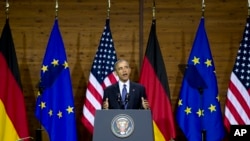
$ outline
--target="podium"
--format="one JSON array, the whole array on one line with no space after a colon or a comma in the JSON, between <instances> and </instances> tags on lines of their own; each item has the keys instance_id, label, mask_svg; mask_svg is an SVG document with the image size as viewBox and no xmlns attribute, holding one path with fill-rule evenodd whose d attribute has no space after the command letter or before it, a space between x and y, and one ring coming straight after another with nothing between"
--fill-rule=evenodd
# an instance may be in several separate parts
<instances>
[{"instance_id":1,"label":"podium","mask_svg":"<svg viewBox=\"0 0 250 141\"><path fill-rule=\"evenodd\" d=\"M93 141L154 141L154 137L152 120L151 111L149 110L137 110L129 109L125 110L115 109L110 109L108 110L97 110L96 113L95 117L94 126Z\"/></svg>"}]
</instances>

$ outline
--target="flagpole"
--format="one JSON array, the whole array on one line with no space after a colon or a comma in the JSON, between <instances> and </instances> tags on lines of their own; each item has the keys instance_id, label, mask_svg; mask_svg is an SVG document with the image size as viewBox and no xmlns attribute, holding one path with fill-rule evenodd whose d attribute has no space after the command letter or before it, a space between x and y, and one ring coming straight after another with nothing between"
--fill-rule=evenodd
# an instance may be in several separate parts
<instances>
[{"instance_id":1,"label":"flagpole","mask_svg":"<svg viewBox=\"0 0 250 141\"><path fill-rule=\"evenodd\" d=\"M156 8L155 4L155 0L153 0L152 13L152 20L155 21L156 20L156 16L155 12ZM175 141L172 137L169 141ZM154 24L156 24L155 22Z\"/></svg>"},{"instance_id":2,"label":"flagpole","mask_svg":"<svg viewBox=\"0 0 250 141\"><path fill-rule=\"evenodd\" d=\"M201 130L201 133L202 141L206 141L206 130L204 129ZM202 0L202 9L201 7L202 11L202 18L204 18L205 10L205 0ZM202 104L201 105L202 107L203 103L203 97L202 99L203 89L205 88L199 88L200 95ZM202 127L203 129L203 120L202 122Z\"/></svg>"},{"instance_id":3,"label":"flagpole","mask_svg":"<svg viewBox=\"0 0 250 141\"><path fill-rule=\"evenodd\" d=\"M110 0L108 0L107 13L107 19L109 19L110 15L110 6L111 8Z\"/></svg>"},{"instance_id":4,"label":"flagpole","mask_svg":"<svg viewBox=\"0 0 250 141\"><path fill-rule=\"evenodd\" d=\"M156 19L155 16L155 0L153 0L152 15L152 19L155 20Z\"/></svg>"},{"instance_id":5,"label":"flagpole","mask_svg":"<svg viewBox=\"0 0 250 141\"><path fill-rule=\"evenodd\" d=\"M9 17L9 4L8 0L6 0L6 10L5 8L6 19L10 18Z\"/></svg>"},{"instance_id":6,"label":"flagpole","mask_svg":"<svg viewBox=\"0 0 250 141\"><path fill-rule=\"evenodd\" d=\"M58 17L58 8L59 8L58 4L58 0L55 0L55 19L59 18Z\"/></svg>"},{"instance_id":7,"label":"flagpole","mask_svg":"<svg viewBox=\"0 0 250 141\"><path fill-rule=\"evenodd\" d=\"M36 138L35 136L36 141L42 141L42 129L43 131L41 123L39 121L39 127L37 128L35 132L36 136ZM40 96L42 94L42 90L44 90L39 86L39 82L38 85L38 94L36 95ZM41 118L43 116L40 116L40 120Z\"/></svg>"},{"instance_id":8,"label":"flagpole","mask_svg":"<svg viewBox=\"0 0 250 141\"><path fill-rule=\"evenodd\" d=\"M43 128L42 130L42 126L40 123L40 127L37 129L36 130L36 141L42 141L42 134ZM55 0L55 19L58 19L58 8L59 8L58 4L58 0ZM38 92L40 96L43 92L41 87L40 89L40 86L39 85L39 91ZM41 116L40 119L42 119Z\"/></svg>"},{"instance_id":9,"label":"flagpole","mask_svg":"<svg viewBox=\"0 0 250 141\"><path fill-rule=\"evenodd\" d=\"M143 33L144 35L143 30L143 23L144 25L143 21L144 7L144 0L139 0L139 68L141 69L143 57L143 37L144 39Z\"/></svg>"},{"instance_id":10,"label":"flagpole","mask_svg":"<svg viewBox=\"0 0 250 141\"><path fill-rule=\"evenodd\" d=\"M205 0L202 0L202 18L204 18L205 10Z\"/></svg>"},{"instance_id":11,"label":"flagpole","mask_svg":"<svg viewBox=\"0 0 250 141\"><path fill-rule=\"evenodd\" d=\"M248 16L250 16L250 0L248 0Z\"/></svg>"}]
</instances>

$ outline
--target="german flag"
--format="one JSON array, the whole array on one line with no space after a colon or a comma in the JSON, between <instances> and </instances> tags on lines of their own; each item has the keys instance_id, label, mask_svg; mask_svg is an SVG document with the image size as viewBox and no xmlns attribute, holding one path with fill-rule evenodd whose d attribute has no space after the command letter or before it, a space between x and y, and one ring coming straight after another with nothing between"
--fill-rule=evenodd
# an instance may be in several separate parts
<instances>
[{"instance_id":1,"label":"german flag","mask_svg":"<svg viewBox=\"0 0 250 141\"><path fill-rule=\"evenodd\" d=\"M22 138L29 138L25 107L20 78L19 71L16 54L12 37L8 18L6 21L0 40L0 141L16 141Z\"/></svg>"},{"instance_id":2,"label":"german flag","mask_svg":"<svg viewBox=\"0 0 250 141\"><path fill-rule=\"evenodd\" d=\"M171 106L167 74L162 56L157 38L156 31L156 22L155 18L152 22L151 29L148 41L145 55L143 61L140 78L139 82L143 85L145 86L148 100L152 114L154 131L155 141L168 141L175 138L176 134L172 109Z\"/></svg>"}]
</instances>

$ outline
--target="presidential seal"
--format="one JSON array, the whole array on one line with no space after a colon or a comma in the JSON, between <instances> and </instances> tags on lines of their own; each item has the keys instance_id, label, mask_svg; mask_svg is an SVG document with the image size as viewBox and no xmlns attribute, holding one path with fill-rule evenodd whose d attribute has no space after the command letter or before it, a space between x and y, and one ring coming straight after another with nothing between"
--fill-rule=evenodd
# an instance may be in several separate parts
<instances>
[{"instance_id":1,"label":"presidential seal","mask_svg":"<svg viewBox=\"0 0 250 141\"><path fill-rule=\"evenodd\" d=\"M125 138L131 135L134 130L134 124L133 119L129 116L125 114L120 114L116 116L112 119L111 125L111 129L114 135L120 138Z\"/></svg>"}]
</instances>

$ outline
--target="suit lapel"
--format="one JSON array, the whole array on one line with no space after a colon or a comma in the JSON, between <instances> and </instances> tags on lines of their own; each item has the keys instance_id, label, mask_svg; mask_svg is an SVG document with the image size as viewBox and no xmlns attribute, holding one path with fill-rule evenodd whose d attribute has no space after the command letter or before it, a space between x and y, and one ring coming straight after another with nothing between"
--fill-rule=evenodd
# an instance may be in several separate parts
<instances>
[{"instance_id":1,"label":"suit lapel","mask_svg":"<svg viewBox=\"0 0 250 141\"><path fill-rule=\"evenodd\" d=\"M130 87L129 94L133 95L135 93L136 89L134 83L130 82Z\"/></svg>"},{"instance_id":2,"label":"suit lapel","mask_svg":"<svg viewBox=\"0 0 250 141\"><path fill-rule=\"evenodd\" d=\"M113 86L115 87L114 92L116 95L116 96L120 94L119 85L119 83L117 83Z\"/></svg>"}]
</instances>

